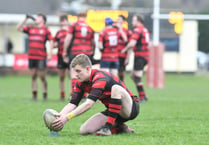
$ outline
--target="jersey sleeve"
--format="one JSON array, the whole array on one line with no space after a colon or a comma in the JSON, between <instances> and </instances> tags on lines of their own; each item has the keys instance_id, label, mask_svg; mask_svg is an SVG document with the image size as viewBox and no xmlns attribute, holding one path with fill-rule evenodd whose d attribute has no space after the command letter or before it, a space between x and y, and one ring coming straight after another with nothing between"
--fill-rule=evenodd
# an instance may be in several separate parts
<instances>
[{"instance_id":1,"label":"jersey sleeve","mask_svg":"<svg viewBox=\"0 0 209 145\"><path fill-rule=\"evenodd\" d=\"M47 39L49 40L53 40L54 39L49 29L49 28L46 29L47 33L46 31Z\"/></svg>"},{"instance_id":2,"label":"jersey sleeve","mask_svg":"<svg viewBox=\"0 0 209 145\"><path fill-rule=\"evenodd\" d=\"M82 89L80 88L78 84L76 84L72 91L72 93L71 98L69 102L77 106L78 106L78 105L80 102L82 98L84 93Z\"/></svg>"},{"instance_id":3,"label":"jersey sleeve","mask_svg":"<svg viewBox=\"0 0 209 145\"><path fill-rule=\"evenodd\" d=\"M27 26L23 26L23 32L28 34L29 32L30 27L31 29L31 25Z\"/></svg>"},{"instance_id":4,"label":"jersey sleeve","mask_svg":"<svg viewBox=\"0 0 209 145\"><path fill-rule=\"evenodd\" d=\"M74 32L75 23L71 24L68 28L68 33L73 34L71 33L75 33Z\"/></svg>"},{"instance_id":5,"label":"jersey sleeve","mask_svg":"<svg viewBox=\"0 0 209 145\"><path fill-rule=\"evenodd\" d=\"M137 40L141 37L140 36L141 31L137 28L135 29L134 30L132 34L131 39Z\"/></svg>"},{"instance_id":6,"label":"jersey sleeve","mask_svg":"<svg viewBox=\"0 0 209 145\"><path fill-rule=\"evenodd\" d=\"M59 40L59 36L58 38L59 34L59 31L58 31L55 36L54 39L55 42L58 42Z\"/></svg>"},{"instance_id":7,"label":"jersey sleeve","mask_svg":"<svg viewBox=\"0 0 209 145\"><path fill-rule=\"evenodd\" d=\"M128 38L129 43L130 42L132 35L132 31L130 30L128 30L128 36L127 34Z\"/></svg>"}]
</instances>

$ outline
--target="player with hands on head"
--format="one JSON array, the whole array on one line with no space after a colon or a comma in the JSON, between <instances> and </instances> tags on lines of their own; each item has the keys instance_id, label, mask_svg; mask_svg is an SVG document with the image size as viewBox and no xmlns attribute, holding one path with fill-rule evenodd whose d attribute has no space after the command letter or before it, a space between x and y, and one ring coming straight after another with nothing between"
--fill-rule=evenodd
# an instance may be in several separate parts
<instances>
[{"instance_id":1,"label":"player with hands on head","mask_svg":"<svg viewBox=\"0 0 209 145\"><path fill-rule=\"evenodd\" d=\"M97 100L99 100L103 103L106 108L107 109L94 115L85 122L80 128L80 134L84 135L87 134L95 134L101 136L107 136L113 133L134 133L134 130L130 129L125 123L125 122L136 118L139 113L139 102L138 104L139 99L128 90L124 83L119 80L116 76L107 72L96 69L91 68L92 64L88 56L84 54L80 54L75 57L72 61L70 66L75 72L75 77L79 80L73 89L71 99L67 105L63 108L59 114L57 114L58 118L52 123L52 127L59 130L63 127L65 123L89 110L94 105ZM83 95L87 91L89 95L86 100L86 101L79 105Z\"/></svg>"}]
</instances>

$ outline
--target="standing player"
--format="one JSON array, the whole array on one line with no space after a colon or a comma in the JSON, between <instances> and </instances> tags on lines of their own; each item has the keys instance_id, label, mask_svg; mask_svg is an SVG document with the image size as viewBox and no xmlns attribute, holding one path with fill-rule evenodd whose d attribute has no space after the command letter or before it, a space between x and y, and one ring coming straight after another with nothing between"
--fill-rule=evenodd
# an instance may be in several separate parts
<instances>
[{"instance_id":1,"label":"standing player","mask_svg":"<svg viewBox=\"0 0 209 145\"><path fill-rule=\"evenodd\" d=\"M118 29L115 27L113 27L113 21L111 18L107 17L105 20L105 26L104 30L100 32L99 37L99 41L98 46L100 50L102 53L100 64L100 68L105 71L109 72L115 75L119 74L118 73L119 64L118 53L118 41L120 37L124 40L123 41L127 42L127 37L124 32L123 29Z\"/></svg>"},{"instance_id":2,"label":"standing player","mask_svg":"<svg viewBox=\"0 0 209 145\"><path fill-rule=\"evenodd\" d=\"M92 65L90 59L85 54L80 54L73 59L71 63L71 67L75 72L76 77L79 81L73 89L72 97L69 103L63 108L61 112L57 115L59 118L53 122L53 127L59 130L62 128L67 121L82 114L88 110L94 105L97 100L99 100L104 104L107 109L105 111L96 114L89 119L81 126L80 130L80 134L91 134L96 133L96 135L107 136L112 134L114 128L115 133L134 133L134 131L126 126L124 122L136 118L139 113L139 107L138 98L129 91L126 87L123 82L122 82L115 76L107 72L91 68ZM89 96L87 97L86 101L79 105L79 103L82 97L84 92L88 92Z\"/></svg>"},{"instance_id":3,"label":"standing player","mask_svg":"<svg viewBox=\"0 0 209 145\"><path fill-rule=\"evenodd\" d=\"M90 57L91 62L93 59L95 46L94 37L94 32L92 28L85 22L87 14L85 13L87 12L80 12L78 15L78 20L77 22L70 25L69 29L64 42L63 57L64 61L70 63L73 58L78 54L85 54ZM71 87L73 87L77 80L75 79L74 78L73 72L71 70ZM70 51L70 56L68 56L68 53L66 53ZM71 44L70 50L68 50L68 49Z\"/></svg>"},{"instance_id":4,"label":"standing player","mask_svg":"<svg viewBox=\"0 0 209 145\"><path fill-rule=\"evenodd\" d=\"M68 20L66 15L62 15L61 17L60 15L60 23L61 27L59 31L56 33L54 47L58 47L58 55L57 53L58 59L57 68L59 69L60 83L60 99L63 100L65 99L65 78L66 70L70 78L70 72L68 68L69 68L69 63L64 62L63 57L62 58L63 53L64 41L67 34L69 25Z\"/></svg>"},{"instance_id":5,"label":"standing player","mask_svg":"<svg viewBox=\"0 0 209 145\"><path fill-rule=\"evenodd\" d=\"M140 99L141 102L147 101L148 98L147 97L143 88L142 78L143 72L143 70L146 64L148 63L149 53L148 47L150 39L150 35L147 29L143 24L144 24L144 19L142 15L137 14L133 16L132 20L132 24L134 28L132 36L130 41L127 45L122 52L126 52L128 50L132 48L134 48L134 56L135 54L134 61L134 69L131 76L135 83L137 87L138 92Z\"/></svg>"},{"instance_id":6,"label":"standing player","mask_svg":"<svg viewBox=\"0 0 209 145\"><path fill-rule=\"evenodd\" d=\"M121 81L124 81L125 67L128 63L129 62L125 62L126 56L127 58L127 53L122 53L120 52L124 49L128 42L125 42L121 36L118 41L119 58L119 64L118 75ZM119 15L117 21L116 26L119 30L124 32L128 40L130 40L130 38L132 34L131 30L129 30L123 27L123 24L126 19L123 15Z\"/></svg>"},{"instance_id":7,"label":"standing player","mask_svg":"<svg viewBox=\"0 0 209 145\"><path fill-rule=\"evenodd\" d=\"M29 50L28 54L29 60L29 67L31 71L32 75L32 86L33 100L37 100L37 91L38 87L37 80L38 75L40 76L42 84L43 95L43 99L46 100L47 98L47 89L46 70L46 59L50 60L52 55L53 43L53 38L47 26L45 26L46 20L46 16L40 13L38 13L36 18L26 15L25 19L18 24L17 26L17 30L18 30L27 34L28 34L29 40ZM36 25L32 25L24 26L25 22L30 18L34 20ZM47 55L46 47L45 44L48 39L50 42L50 48L48 56Z\"/></svg>"}]
</instances>

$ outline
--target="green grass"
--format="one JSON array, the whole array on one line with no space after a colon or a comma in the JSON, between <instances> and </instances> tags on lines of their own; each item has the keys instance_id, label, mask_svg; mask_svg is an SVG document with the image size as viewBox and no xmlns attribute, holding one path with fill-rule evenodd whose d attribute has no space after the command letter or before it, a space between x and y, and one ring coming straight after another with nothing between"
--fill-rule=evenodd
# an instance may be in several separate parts
<instances>
[{"instance_id":1,"label":"green grass","mask_svg":"<svg viewBox=\"0 0 209 145\"><path fill-rule=\"evenodd\" d=\"M129 134L117 135L113 135L109 137L100 137L92 135L83 136L79 135L79 128L81 124L93 114L104 109L103 105L98 103L90 110L81 116L75 118L68 122L60 133L58 137L48 137L49 132L43 123L42 116L43 111L48 108L52 108L60 111L67 102L59 102L59 97L58 76L47 76L48 81L49 99L46 103L42 101L41 90L39 86L38 101L33 103L31 100L31 80L29 76L8 76L0 78L0 145L63 145L67 144L86 145L165 145L204 145L209 144L209 92L209 75L181 75L167 74L166 76L165 89L154 89L146 88L146 91L149 97L149 101L145 104L141 104L141 111L139 116L134 120L127 123L131 128L136 130L137 134L127 135ZM128 74L126 77L126 83L130 90L136 93L135 87Z\"/></svg>"}]
</instances>

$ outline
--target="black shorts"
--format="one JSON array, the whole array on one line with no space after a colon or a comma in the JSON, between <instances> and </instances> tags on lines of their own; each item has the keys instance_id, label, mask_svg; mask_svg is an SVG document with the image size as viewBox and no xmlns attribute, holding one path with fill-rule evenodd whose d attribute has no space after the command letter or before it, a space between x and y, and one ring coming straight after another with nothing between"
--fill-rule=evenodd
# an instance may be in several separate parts
<instances>
[{"instance_id":1,"label":"black shorts","mask_svg":"<svg viewBox=\"0 0 209 145\"><path fill-rule=\"evenodd\" d=\"M117 69L118 71L119 66L119 62L117 61L113 62L107 61L100 61L100 68L114 69Z\"/></svg>"},{"instance_id":2,"label":"black shorts","mask_svg":"<svg viewBox=\"0 0 209 145\"><path fill-rule=\"evenodd\" d=\"M30 69L35 68L39 69L37 70L42 70L46 69L46 60L39 60L33 59L29 59L29 67Z\"/></svg>"},{"instance_id":3,"label":"black shorts","mask_svg":"<svg viewBox=\"0 0 209 145\"><path fill-rule=\"evenodd\" d=\"M146 65L148 62L144 57L135 57L134 60L134 70L143 70Z\"/></svg>"},{"instance_id":4,"label":"black shorts","mask_svg":"<svg viewBox=\"0 0 209 145\"><path fill-rule=\"evenodd\" d=\"M100 64L100 60L97 60L92 57L92 60L91 61L92 61L92 65L95 65L95 64ZM90 58L91 59L91 58Z\"/></svg>"},{"instance_id":5,"label":"black shorts","mask_svg":"<svg viewBox=\"0 0 209 145\"><path fill-rule=\"evenodd\" d=\"M120 73L121 71L125 71L125 58L123 57L119 57L119 69Z\"/></svg>"},{"instance_id":6,"label":"black shorts","mask_svg":"<svg viewBox=\"0 0 209 145\"><path fill-rule=\"evenodd\" d=\"M132 120L137 117L140 112L140 107L139 102L133 100L132 111L130 117L127 119L122 118L119 114L117 118L116 117L116 122L120 124L121 123L125 122L129 120ZM105 110L101 112L101 113L106 116L108 116L108 111L109 113L108 109Z\"/></svg>"},{"instance_id":7,"label":"black shorts","mask_svg":"<svg viewBox=\"0 0 209 145\"><path fill-rule=\"evenodd\" d=\"M69 63L67 63L63 61L63 57L60 55L58 55L58 59L57 68L60 69L64 69L69 68Z\"/></svg>"}]
</instances>

